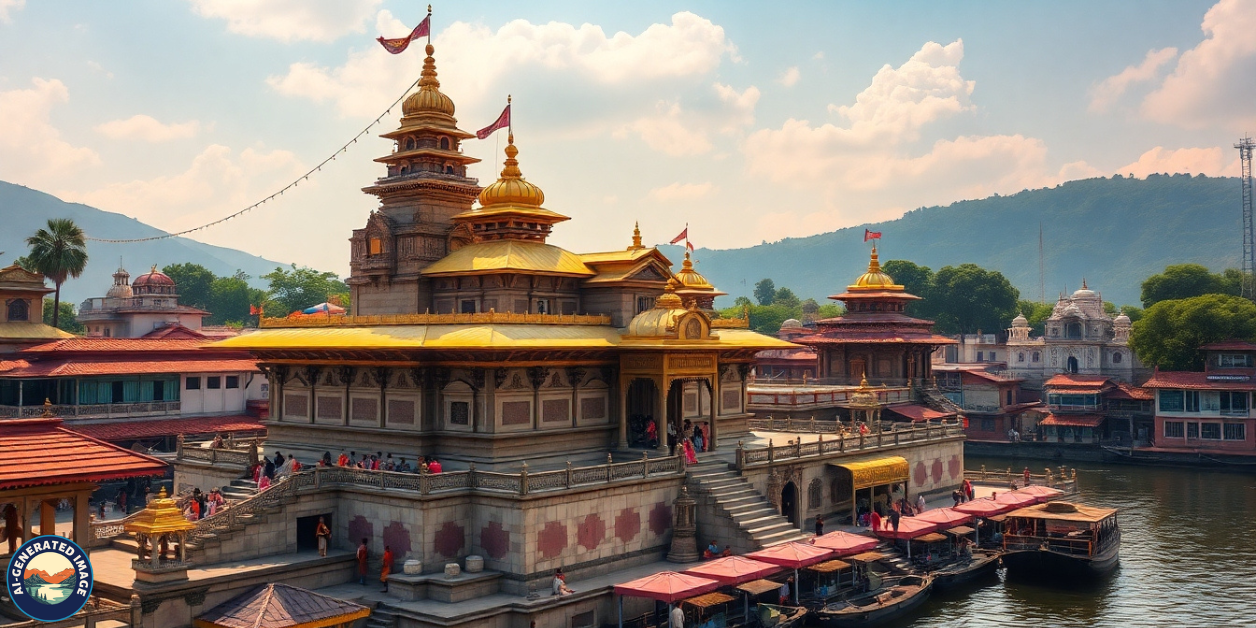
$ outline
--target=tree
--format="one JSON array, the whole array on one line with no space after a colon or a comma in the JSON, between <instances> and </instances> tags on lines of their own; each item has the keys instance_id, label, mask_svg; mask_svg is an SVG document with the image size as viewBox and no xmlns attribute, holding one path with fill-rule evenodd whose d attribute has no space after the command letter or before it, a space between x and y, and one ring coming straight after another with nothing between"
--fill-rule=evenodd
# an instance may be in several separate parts
<instances>
[{"instance_id":1,"label":"tree","mask_svg":"<svg viewBox=\"0 0 1256 628\"><path fill-rule=\"evenodd\" d=\"M827 303L819 306L819 309L816 316L818 321L820 320L842 316L845 312L844 308L840 305L835 303Z\"/></svg>"},{"instance_id":2,"label":"tree","mask_svg":"<svg viewBox=\"0 0 1256 628\"><path fill-rule=\"evenodd\" d=\"M910 316L925 318L930 318L934 316L934 312L931 295L933 289L934 273L929 267L918 265L910 261L902 260L889 260L882 265L882 270L893 278L896 283L904 286L906 292L922 298L921 300L909 302L906 307L905 313Z\"/></svg>"},{"instance_id":3,"label":"tree","mask_svg":"<svg viewBox=\"0 0 1256 628\"><path fill-rule=\"evenodd\" d=\"M1202 370L1205 360L1199 347L1208 343L1231 339L1256 341L1256 304L1237 296L1218 294L1209 294L1190 298L1160 301L1146 310L1141 319L1133 325L1130 344L1144 364L1153 365L1166 370Z\"/></svg>"},{"instance_id":4,"label":"tree","mask_svg":"<svg viewBox=\"0 0 1256 628\"><path fill-rule=\"evenodd\" d=\"M33 270L52 280L55 285L52 326L57 327L59 323L61 286L67 279L80 277L88 261L84 231L70 219L56 218L48 220L46 229L42 228L25 241L30 248L29 263L34 266Z\"/></svg>"},{"instance_id":5,"label":"tree","mask_svg":"<svg viewBox=\"0 0 1256 628\"><path fill-rule=\"evenodd\" d=\"M1141 298L1144 308L1148 308L1161 301L1183 299L1208 294L1217 294L1240 295L1241 281L1241 273L1235 271L1224 274L1213 274L1204 266L1197 264L1168 265L1162 273L1150 276L1141 285Z\"/></svg>"},{"instance_id":6,"label":"tree","mask_svg":"<svg viewBox=\"0 0 1256 628\"><path fill-rule=\"evenodd\" d=\"M993 331L1005 328L1016 314L1019 293L1001 273L984 269L970 262L956 267L948 266L943 268L934 275L933 288L930 298L933 302L931 309L936 312L935 320L939 332L952 334L963 333L973 333L979 330Z\"/></svg>"},{"instance_id":7,"label":"tree","mask_svg":"<svg viewBox=\"0 0 1256 628\"><path fill-rule=\"evenodd\" d=\"M45 298L43 302L43 323L50 325L54 325L53 320L53 313L54 307L60 310L58 313L56 327L64 331L76 334L83 334L86 330L85 326L77 321L75 308L72 303L62 303L56 304L52 298Z\"/></svg>"},{"instance_id":8,"label":"tree","mask_svg":"<svg viewBox=\"0 0 1256 628\"><path fill-rule=\"evenodd\" d=\"M774 283L770 278L766 278L756 283L753 294L760 305L771 305L775 299L776 295L776 288Z\"/></svg>"},{"instance_id":9,"label":"tree","mask_svg":"<svg viewBox=\"0 0 1256 628\"><path fill-rule=\"evenodd\" d=\"M230 277L219 277L214 279L210 288L210 324L220 325L230 323L240 323L249 319L250 313L250 306L264 297L264 292L250 287L247 282L247 274L242 277L242 273Z\"/></svg>"},{"instance_id":10,"label":"tree","mask_svg":"<svg viewBox=\"0 0 1256 628\"><path fill-rule=\"evenodd\" d=\"M782 287L777 290L773 299L772 304L781 305L790 309L800 308L801 302L792 290L786 287Z\"/></svg>"},{"instance_id":11,"label":"tree","mask_svg":"<svg viewBox=\"0 0 1256 628\"><path fill-rule=\"evenodd\" d=\"M214 314L218 313L212 302L212 285L216 278L215 274L207 268L201 265L192 263L169 264L162 268L162 272L167 275L176 283L181 304L207 310Z\"/></svg>"},{"instance_id":12,"label":"tree","mask_svg":"<svg viewBox=\"0 0 1256 628\"><path fill-rule=\"evenodd\" d=\"M1045 321L1053 312L1053 305L1030 301L1023 300L1018 302L1018 309L1020 314L1024 316L1031 327L1031 335L1040 336L1044 335L1045 325Z\"/></svg>"},{"instance_id":13,"label":"tree","mask_svg":"<svg viewBox=\"0 0 1256 628\"><path fill-rule=\"evenodd\" d=\"M734 301L734 306L740 309L745 306L753 305L753 301L751 301L748 297L742 296L738 296Z\"/></svg>"},{"instance_id":14,"label":"tree","mask_svg":"<svg viewBox=\"0 0 1256 628\"><path fill-rule=\"evenodd\" d=\"M280 267L270 273L261 277L269 282L269 301L282 312L298 311L328 300L334 294L349 293L348 286L337 278L337 274L330 272L320 272L307 267L297 267L294 263L289 271Z\"/></svg>"}]
</instances>

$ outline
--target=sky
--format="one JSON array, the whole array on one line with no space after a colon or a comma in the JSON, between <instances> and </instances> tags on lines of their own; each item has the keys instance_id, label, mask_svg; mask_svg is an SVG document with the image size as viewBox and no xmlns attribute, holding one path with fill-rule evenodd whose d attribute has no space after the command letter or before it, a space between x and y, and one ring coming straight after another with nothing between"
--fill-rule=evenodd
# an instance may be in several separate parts
<instances>
[{"instance_id":1,"label":"sky","mask_svg":"<svg viewBox=\"0 0 1256 628\"><path fill-rule=\"evenodd\" d=\"M514 130L523 174L546 191L546 207L574 218L556 227L550 243L580 252L623 248L637 220L647 243L666 242L687 226L696 247L736 248L896 217L912 209L1099 176L1183 172L1238 176L1236 140L1256 126L1256 1L1174 1L677 3L463 2L434 5L432 40L442 90L454 100L460 127L471 132L492 122L512 94ZM231 214L290 184L370 125L419 77L422 46L391 56L373 39L404 36L425 16L425 4L395 0L139 0L128 2L0 0L0 178L177 231ZM392 150L377 134L396 129L401 111L394 109L364 138L277 200L192 238L273 258L346 274L350 231L364 225L377 200L359 191L384 173L374 159ZM484 160L470 172L485 186L498 176L505 137L466 142L464 152Z\"/></svg>"}]
</instances>

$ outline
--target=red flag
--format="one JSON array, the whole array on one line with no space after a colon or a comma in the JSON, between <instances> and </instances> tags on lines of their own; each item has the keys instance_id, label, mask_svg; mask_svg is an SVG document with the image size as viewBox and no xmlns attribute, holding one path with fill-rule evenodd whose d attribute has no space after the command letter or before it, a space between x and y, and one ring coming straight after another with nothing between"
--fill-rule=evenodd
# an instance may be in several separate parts
<instances>
[{"instance_id":1,"label":"red flag","mask_svg":"<svg viewBox=\"0 0 1256 628\"><path fill-rule=\"evenodd\" d=\"M866 242L872 239L879 239L883 236L880 231L876 231L876 232L865 229L864 242Z\"/></svg>"},{"instance_id":2,"label":"red flag","mask_svg":"<svg viewBox=\"0 0 1256 628\"><path fill-rule=\"evenodd\" d=\"M686 247L687 247L689 251L695 251L695 249L694 245L687 240L686 241Z\"/></svg>"},{"instance_id":3,"label":"red flag","mask_svg":"<svg viewBox=\"0 0 1256 628\"><path fill-rule=\"evenodd\" d=\"M509 103L504 109L495 122L476 132L477 139L485 139L497 130L509 127L511 123L511 106Z\"/></svg>"},{"instance_id":4,"label":"red flag","mask_svg":"<svg viewBox=\"0 0 1256 628\"><path fill-rule=\"evenodd\" d=\"M687 227L678 235L670 241L670 244L675 244L683 240L688 240L688 231Z\"/></svg>"},{"instance_id":5,"label":"red flag","mask_svg":"<svg viewBox=\"0 0 1256 628\"><path fill-rule=\"evenodd\" d=\"M259 315L262 313L262 309L256 306L250 304L250 315Z\"/></svg>"},{"instance_id":6,"label":"red flag","mask_svg":"<svg viewBox=\"0 0 1256 628\"><path fill-rule=\"evenodd\" d=\"M398 54L405 51L408 47L410 42L430 34L430 14L407 36L402 38L387 39L382 36L376 39L390 54Z\"/></svg>"}]
</instances>

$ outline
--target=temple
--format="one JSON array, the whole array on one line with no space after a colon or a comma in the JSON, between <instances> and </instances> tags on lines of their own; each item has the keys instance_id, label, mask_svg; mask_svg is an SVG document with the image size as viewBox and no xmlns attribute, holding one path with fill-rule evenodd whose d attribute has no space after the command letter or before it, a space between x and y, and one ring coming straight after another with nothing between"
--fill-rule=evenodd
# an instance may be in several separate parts
<instances>
[{"instance_id":1,"label":"temple","mask_svg":"<svg viewBox=\"0 0 1256 628\"><path fill-rule=\"evenodd\" d=\"M201 329L203 318L211 313L178 303L178 289L174 280L158 270L154 264L149 272L138 276L133 283L129 283L129 273L120 266L114 274L114 283L104 296L84 300L76 317L86 328L88 337L139 338L170 327L178 326L195 332Z\"/></svg>"}]
</instances>

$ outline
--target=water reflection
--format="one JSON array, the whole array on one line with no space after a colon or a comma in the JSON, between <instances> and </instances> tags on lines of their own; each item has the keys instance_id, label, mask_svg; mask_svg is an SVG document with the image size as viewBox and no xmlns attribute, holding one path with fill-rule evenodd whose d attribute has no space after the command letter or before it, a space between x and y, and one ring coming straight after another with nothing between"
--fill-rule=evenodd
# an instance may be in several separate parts
<instances>
[{"instance_id":1,"label":"water reflection","mask_svg":"<svg viewBox=\"0 0 1256 628\"><path fill-rule=\"evenodd\" d=\"M1197 470L1078 463L1083 504L1121 508L1122 545L1120 566L1109 575L1088 580L1049 580L1002 577L983 586L935 596L915 614L897 627L1123 626L1215 626L1249 621L1251 603L1256 600L1256 479L1250 474ZM969 458L968 467L1042 467L1045 463Z\"/></svg>"}]
</instances>

